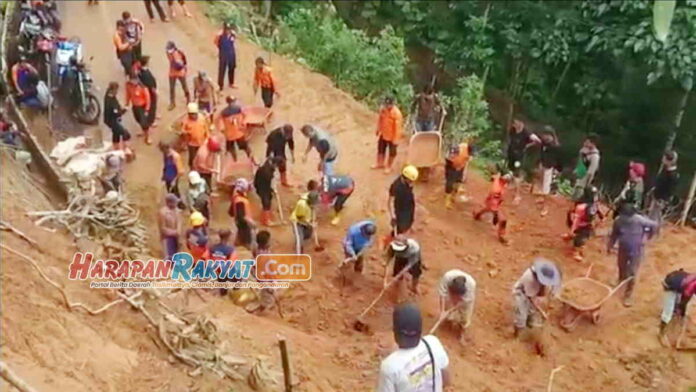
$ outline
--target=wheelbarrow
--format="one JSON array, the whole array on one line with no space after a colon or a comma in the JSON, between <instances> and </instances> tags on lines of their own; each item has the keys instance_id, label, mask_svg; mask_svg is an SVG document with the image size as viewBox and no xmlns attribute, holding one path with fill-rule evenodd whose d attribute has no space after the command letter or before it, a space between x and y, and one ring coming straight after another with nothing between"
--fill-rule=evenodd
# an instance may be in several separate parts
<instances>
[{"instance_id":1,"label":"wheelbarrow","mask_svg":"<svg viewBox=\"0 0 696 392\"><path fill-rule=\"evenodd\" d=\"M407 157L407 163L413 165L418 168L420 180L424 182L428 181L430 174L431 168L441 163L442 139L441 133L444 117L444 112L440 120L438 130L422 132L416 132L415 121L411 121L411 125L413 130L412 135L409 141ZM415 116L410 117L415 118Z\"/></svg>"},{"instance_id":2,"label":"wheelbarrow","mask_svg":"<svg viewBox=\"0 0 696 392\"><path fill-rule=\"evenodd\" d=\"M268 108L256 106L247 106L242 109L242 113L244 114L244 120L247 132L247 138L250 139L254 134L258 133L265 134L267 130L266 126L272 114L272 110Z\"/></svg>"},{"instance_id":3,"label":"wheelbarrow","mask_svg":"<svg viewBox=\"0 0 696 392\"><path fill-rule=\"evenodd\" d=\"M569 332L575 328L579 320L584 317L589 319L595 325L599 323L601 318L600 310L604 304L628 282L634 277L629 277L621 282L613 288L601 282L589 277L592 267L591 265L585 276L572 279L563 284L560 290L555 297L563 304L562 317L560 325L563 329Z\"/></svg>"}]
</instances>

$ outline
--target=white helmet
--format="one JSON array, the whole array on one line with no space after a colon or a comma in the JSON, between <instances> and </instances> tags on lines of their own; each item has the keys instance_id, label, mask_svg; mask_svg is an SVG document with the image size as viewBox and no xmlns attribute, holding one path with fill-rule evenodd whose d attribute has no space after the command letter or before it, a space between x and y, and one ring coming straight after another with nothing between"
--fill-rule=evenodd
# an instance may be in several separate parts
<instances>
[{"instance_id":1,"label":"white helmet","mask_svg":"<svg viewBox=\"0 0 696 392\"><path fill-rule=\"evenodd\" d=\"M200 175L197 171L190 171L188 175L189 183L193 184L194 185L200 184L203 181Z\"/></svg>"},{"instance_id":2,"label":"white helmet","mask_svg":"<svg viewBox=\"0 0 696 392\"><path fill-rule=\"evenodd\" d=\"M239 178L234 182L234 186L235 190L242 192L246 192L249 190L250 186L249 181L244 178Z\"/></svg>"}]
</instances>

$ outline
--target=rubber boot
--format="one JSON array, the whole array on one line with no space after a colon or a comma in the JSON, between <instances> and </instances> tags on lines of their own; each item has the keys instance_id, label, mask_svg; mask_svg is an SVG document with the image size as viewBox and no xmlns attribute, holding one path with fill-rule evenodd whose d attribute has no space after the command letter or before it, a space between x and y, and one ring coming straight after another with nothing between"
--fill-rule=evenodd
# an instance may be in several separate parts
<instances>
[{"instance_id":1,"label":"rubber boot","mask_svg":"<svg viewBox=\"0 0 696 392\"><path fill-rule=\"evenodd\" d=\"M333 214L331 221L331 224L334 226L338 225L340 223L341 217L341 213L340 211L336 212L336 210Z\"/></svg>"},{"instance_id":2,"label":"rubber boot","mask_svg":"<svg viewBox=\"0 0 696 392\"><path fill-rule=\"evenodd\" d=\"M452 209L454 201L453 202L454 195L452 194L446 194L445 197L445 207L448 209Z\"/></svg>"},{"instance_id":3,"label":"rubber boot","mask_svg":"<svg viewBox=\"0 0 696 392\"><path fill-rule=\"evenodd\" d=\"M266 226L270 226L270 211L265 211L265 210L261 212L261 217L260 221L261 225Z\"/></svg>"},{"instance_id":4,"label":"rubber boot","mask_svg":"<svg viewBox=\"0 0 696 392\"><path fill-rule=\"evenodd\" d=\"M377 157L376 164L371 167L373 169L380 169L384 168L384 162L385 156L382 154L378 154Z\"/></svg>"},{"instance_id":5,"label":"rubber boot","mask_svg":"<svg viewBox=\"0 0 696 392\"><path fill-rule=\"evenodd\" d=\"M507 244L508 242L507 238L505 237L506 233L506 227L507 223L506 220L501 220L498 224L498 232L497 232L500 243Z\"/></svg>"},{"instance_id":6,"label":"rubber boot","mask_svg":"<svg viewBox=\"0 0 696 392\"><path fill-rule=\"evenodd\" d=\"M281 185L287 187L291 187L291 185L288 181L287 176L287 172L282 172L280 173Z\"/></svg>"},{"instance_id":7,"label":"rubber boot","mask_svg":"<svg viewBox=\"0 0 696 392\"><path fill-rule=\"evenodd\" d=\"M387 163L384 169L385 174L389 174L392 170L393 163L395 158L395 156L389 156L387 162Z\"/></svg>"}]
</instances>

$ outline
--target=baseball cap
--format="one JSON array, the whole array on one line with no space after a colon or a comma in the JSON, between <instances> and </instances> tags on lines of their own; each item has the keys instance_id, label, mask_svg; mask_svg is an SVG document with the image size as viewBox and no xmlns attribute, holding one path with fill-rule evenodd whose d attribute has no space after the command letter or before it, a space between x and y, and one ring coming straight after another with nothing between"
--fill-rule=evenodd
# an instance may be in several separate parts
<instances>
[{"instance_id":1,"label":"baseball cap","mask_svg":"<svg viewBox=\"0 0 696 392\"><path fill-rule=\"evenodd\" d=\"M408 303L397 306L394 310L393 315L393 329L395 337L400 348L412 348L417 346L421 338L422 328L422 320L421 313L417 305L411 303Z\"/></svg>"}]
</instances>

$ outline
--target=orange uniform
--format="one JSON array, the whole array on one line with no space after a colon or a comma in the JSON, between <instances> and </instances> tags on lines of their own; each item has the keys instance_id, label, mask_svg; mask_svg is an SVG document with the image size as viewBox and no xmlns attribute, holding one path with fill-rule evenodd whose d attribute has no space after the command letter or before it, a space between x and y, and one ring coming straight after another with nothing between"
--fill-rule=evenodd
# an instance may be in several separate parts
<instances>
[{"instance_id":1,"label":"orange uniform","mask_svg":"<svg viewBox=\"0 0 696 392\"><path fill-rule=\"evenodd\" d=\"M254 85L263 88L269 88L277 92L276 82L272 72L271 68L267 66L264 66L260 68L256 68L254 78Z\"/></svg>"},{"instance_id":2,"label":"orange uniform","mask_svg":"<svg viewBox=\"0 0 696 392\"><path fill-rule=\"evenodd\" d=\"M188 143L189 146L198 147L202 146L207 139L209 134L207 121L204 116L200 115L194 120L190 119L188 116L182 120L182 130L187 137Z\"/></svg>"},{"instance_id":3,"label":"orange uniform","mask_svg":"<svg viewBox=\"0 0 696 392\"><path fill-rule=\"evenodd\" d=\"M486 207L491 211L498 211L501 204L503 200L503 195L507 185L507 181L499 174L495 174L492 178L492 183L491 188L488 195L486 199Z\"/></svg>"},{"instance_id":4,"label":"orange uniform","mask_svg":"<svg viewBox=\"0 0 696 392\"><path fill-rule=\"evenodd\" d=\"M398 142L402 134L403 128L403 117L401 112L395 105L390 108L385 106L380 111L378 122L378 128L377 130L380 137L386 141L394 143Z\"/></svg>"},{"instance_id":5,"label":"orange uniform","mask_svg":"<svg viewBox=\"0 0 696 392\"><path fill-rule=\"evenodd\" d=\"M245 125L244 120L244 113L240 110L238 113L230 114L231 111L223 110L218 117L218 127L222 129L225 135L226 141L235 141L245 137L244 129Z\"/></svg>"},{"instance_id":6,"label":"orange uniform","mask_svg":"<svg viewBox=\"0 0 696 392\"><path fill-rule=\"evenodd\" d=\"M187 71L187 60L185 54L178 49L176 49L171 52L168 52L167 55L170 65L169 70L169 78L175 78L186 77Z\"/></svg>"},{"instance_id":7,"label":"orange uniform","mask_svg":"<svg viewBox=\"0 0 696 392\"><path fill-rule=\"evenodd\" d=\"M451 163L453 168L456 170L461 170L465 168L469 160L470 160L469 147L468 143L461 143L459 146L459 154L456 156L448 159Z\"/></svg>"},{"instance_id":8,"label":"orange uniform","mask_svg":"<svg viewBox=\"0 0 696 392\"><path fill-rule=\"evenodd\" d=\"M140 107L144 107L148 111L150 110L151 100L149 89L142 85L137 83L130 83L130 82L126 84L126 105L132 103L133 106Z\"/></svg>"}]
</instances>

